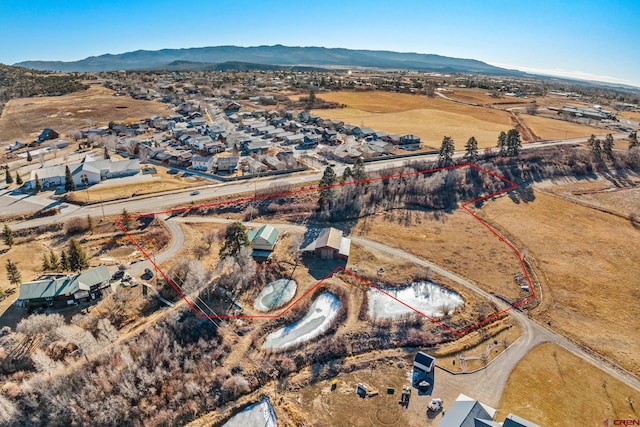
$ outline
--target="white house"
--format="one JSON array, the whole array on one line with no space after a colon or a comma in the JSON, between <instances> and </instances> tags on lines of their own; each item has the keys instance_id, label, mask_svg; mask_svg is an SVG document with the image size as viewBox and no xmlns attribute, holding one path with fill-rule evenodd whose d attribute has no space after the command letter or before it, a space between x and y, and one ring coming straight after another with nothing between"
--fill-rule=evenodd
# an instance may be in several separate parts
<instances>
[{"instance_id":1,"label":"white house","mask_svg":"<svg viewBox=\"0 0 640 427\"><path fill-rule=\"evenodd\" d=\"M200 170L204 171L211 170L214 164L214 156L194 156L192 159L192 168L196 170Z\"/></svg>"},{"instance_id":2,"label":"white house","mask_svg":"<svg viewBox=\"0 0 640 427\"><path fill-rule=\"evenodd\" d=\"M80 163L65 165L61 165L35 169L31 171L29 180L25 184L25 188L35 188L36 176L45 188L58 186L65 184L66 166L70 171L76 186L81 187L98 183L103 180L114 178L134 175L140 172L140 164L138 159L127 159L119 161L111 161L107 159L101 160L95 160L90 156L85 156Z\"/></svg>"}]
</instances>

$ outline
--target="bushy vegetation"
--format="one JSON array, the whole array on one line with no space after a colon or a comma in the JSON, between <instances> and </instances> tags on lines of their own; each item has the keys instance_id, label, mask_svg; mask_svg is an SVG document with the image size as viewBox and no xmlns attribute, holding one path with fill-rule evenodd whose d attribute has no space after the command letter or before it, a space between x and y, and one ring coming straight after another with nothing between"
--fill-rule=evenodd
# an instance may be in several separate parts
<instances>
[{"instance_id":1,"label":"bushy vegetation","mask_svg":"<svg viewBox=\"0 0 640 427\"><path fill-rule=\"evenodd\" d=\"M50 72L37 71L0 64L0 113L5 102L13 98L17 98L39 96L58 96L89 88L80 82L80 76L76 75L58 74Z\"/></svg>"}]
</instances>

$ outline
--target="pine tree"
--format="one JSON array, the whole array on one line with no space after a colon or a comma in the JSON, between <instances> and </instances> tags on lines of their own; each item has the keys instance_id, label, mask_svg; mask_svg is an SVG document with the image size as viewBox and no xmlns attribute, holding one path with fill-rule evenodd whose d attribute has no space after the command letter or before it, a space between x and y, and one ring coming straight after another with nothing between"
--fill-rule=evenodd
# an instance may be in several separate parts
<instances>
[{"instance_id":1,"label":"pine tree","mask_svg":"<svg viewBox=\"0 0 640 427\"><path fill-rule=\"evenodd\" d=\"M16 180L15 180L17 185L22 185L23 183L23 181L18 171L16 171Z\"/></svg>"},{"instance_id":2,"label":"pine tree","mask_svg":"<svg viewBox=\"0 0 640 427\"><path fill-rule=\"evenodd\" d=\"M519 131L516 129L512 129L508 131L506 145L507 143L507 155L513 157L518 156L522 147L521 137Z\"/></svg>"},{"instance_id":3,"label":"pine tree","mask_svg":"<svg viewBox=\"0 0 640 427\"><path fill-rule=\"evenodd\" d=\"M353 177L355 181L359 181L367 179L367 175L364 162L362 158L358 157L355 162L354 165L353 172L352 170Z\"/></svg>"},{"instance_id":4,"label":"pine tree","mask_svg":"<svg viewBox=\"0 0 640 427\"><path fill-rule=\"evenodd\" d=\"M93 230L93 220L91 216L89 215L87 215L87 230L92 232Z\"/></svg>"},{"instance_id":5,"label":"pine tree","mask_svg":"<svg viewBox=\"0 0 640 427\"><path fill-rule=\"evenodd\" d=\"M130 229L132 225L132 221L130 217L130 215L127 210L123 208L122 215L120 222L125 229L128 230Z\"/></svg>"},{"instance_id":6,"label":"pine tree","mask_svg":"<svg viewBox=\"0 0 640 427\"><path fill-rule=\"evenodd\" d=\"M54 271L61 271L62 269L60 258L52 251L50 251L49 256L49 265L51 270ZM65 257L66 259L66 254Z\"/></svg>"},{"instance_id":7,"label":"pine tree","mask_svg":"<svg viewBox=\"0 0 640 427\"><path fill-rule=\"evenodd\" d=\"M439 166L450 166L453 162L453 155L455 151L454 142L452 138L448 136L445 136L442 141L442 143L439 151L438 162Z\"/></svg>"},{"instance_id":8,"label":"pine tree","mask_svg":"<svg viewBox=\"0 0 640 427\"><path fill-rule=\"evenodd\" d=\"M476 139L472 136L467 142L465 146L465 150L464 159L471 163L476 163L478 159L478 144Z\"/></svg>"},{"instance_id":9,"label":"pine tree","mask_svg":"<svg viewBox=\"0 0 640 427\"><path fill-rule=\"evenodd\" d=\"M65 251L64 250L61 252L60 259L60 270L63 271L67 271L71 268L69 268L69 263L67 255Z\"/></svg>"},{"instance_id":10,"label":"pine tree","mask_svg":"<svg viewBox=\"0 0 640 427\"><path fill-rule=\"evenodd\" d=\"M110 155L107 147L105 145L104 150L104 159L108 160L110 159Z\"/></svg>"},{"instance_id":11,"label":"pine tree","mask_svg":"<svg viewBox=\"0 0 640 427\"><path fill-rule=\"evenodd\" d=\"M628 138L629 140L629 150L630 150L640 145L638 141L637 134L637 132L635 131L630 133Z\"/></svg>"},{"instance_id":12,"label":"pine tree","mask_svg":"<svg viewBox=\"0 0 640 427\"><path fill-rule=\"evenodd\" d=\"M31 162L33 159L31 154L30 151L27 150L27 159L26 157L27 162Z\"/></svg>"},{"instance_id":13,"label":"pine tree","mask_svg":"<svg viewBox=\"0 0 640 427\"><path fill-rule=\"evenodd\" d=\"M333 194L333 188L331 188L336 182L337 180L335 172L331 166L327 166L320 181L319 185L321 188L319 192L319 196L318 203L320 210L325 208L330 208L332 204Z\"/></svg>"},{"instance_id":14,"label":"pine tree","mask_svg":"<svg viewBox=\"0 0 640 427\"><path fill-rule=\"evenodd\" d=\"M342 182L348 182L353 176L353 174L350 167L346 166L343 172L342 178Z\"/></svg>"},{"instance_id":15,"label":"pine tree","mask_svg":"<svg viewBox=\"0 0 640 427\"><path fill-rule=\"evenodd\" d=\"M72 175L70 170L68 166L65 166L65 191L69 192L70 191L74 191L76 190L76 186Z\"/></svg>"},{"instance_id":16,"label":"pine tree","mask_svg":"<svg viewBox=\"0 0 640 427\"><path fill-rule=\"evenodd\" d=\"M18 270L17 265L10 260L8 258L6 265L7 278L9 282L15 286L19 285L21 282L21 272Z\"/></svg>"},{"instance_id":17,"label":"pine tree","mask_svg":"<svg viewBox=\"0 0 640 427\"><path fill-rule=\"evenodd\" d=\"M604 141L602 145L602 152L610 158L613 158L614 139L611 134L607 134Z\"/></svg>"},{"instance_id":18,"label":"pine tree","mask_svg":"<svg viewBox=\"0 0 640 427\"><path fill-rule=\"evenodd\" d=\"M3 229L2 236L4 243L11 248L14 244L15 243L12 230L7 226L9 225L5 225Z\"/></svg>"},{"instance_id":19,"label":"pine tree","mask_svg":"<svg viewBox=\"0 0 640 427\"><path fill-rule=\"evenodd\" d=\"M248 238L246 227L240 222L235 222L227 227L224 242L219 252L220 258L231 257L237 256L240 251L241 247L250 245L250 242Z\"/></svg>"},{"instance_id":20,"label":"pine tree","mask_svg":"<svg viewBox=\"0 0 640 427\"><path fill-rule=\"evenodd\" d=\"M43 191L44 187L37 174L35 176L35 188L36 192L40 192Z\"/></svg>"},{"instance_id":21,"label":"pine tree","mask_svg":"<svg viewBox=\"0 0 640 427\"><path fill-rule=\"evenodd\" d=\"M85 269L89 266L86 254L80 245L76 240L72 238L69 242L69 245L67 257L69 270L78 272Z\"/></svg>"},{"instance_id":22,"label":"pine tree","mask_svg":"<svg viewBox=\"0 0 640 427\"><path fill-rule=\"evenodd\" d=\"M602 152L601 141L593 134L592 134L589 139L587 144L591 150L593 155L599 158L600 157Z\"/></svg>"},{"instance_id":23,"label":"pine tree","mask_svg":"<svg viewBox=\"0 0 640 427\"><path fill-rule=\"evenodd\" d=\"M43 272L51 271L52 270L50 262L50 259L46 253L43 253L41 268Z\"/></svg>"},{"instance_id":24,"label":"pine tree","mask_svg":"<svg viewBox=\"0 0 640 427\"><path fill-rule=\"evenodd\" d=\"M6 184L12 184L13 182L13 177L12 177L8 168L8 166L5 170L5 180Z\"/></svg>"},{"instance_id":25,"label":"pine tree","mask_svg":"<svg viewBox=\"0 0 640 427\"><path fill-rule=\"evenodd\" d=\"M498 149L498 154L503 157L507 155L507 134L503 131L501 131L498 137L497 147Z\"/></svg>"}]
</instances>

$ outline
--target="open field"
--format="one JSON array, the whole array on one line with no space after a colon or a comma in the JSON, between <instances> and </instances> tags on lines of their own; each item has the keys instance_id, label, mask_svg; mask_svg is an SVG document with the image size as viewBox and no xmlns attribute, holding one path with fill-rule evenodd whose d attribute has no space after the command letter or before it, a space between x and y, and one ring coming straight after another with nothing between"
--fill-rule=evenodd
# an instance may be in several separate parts
<instances>
[{"instance_id":1,"label":"open field","mask_svg":"<svg viewBox=\"0 0 640 427\"><path fill-rule=\"evenodd\" d=\"M413 212L414 220L411 224L406 224L399 219L390 220L378 215L371 219L361 220L353 230L353 234L393 246L434 262L458 274L475 282L485 290L504 296L515 301L523 297L519 288L514 280L514 274L521 271L516 255L468 213L458 209L451 214L447 214L434 218L432 214L421 212Z\"/></svg>"},{"instance_id":2,"label":"open field","mask_svg":"<svg viewBox=\"0 0 640 427\"><path fill-rule=\"evenodd\" d=\"M520 114L520 117L533 132L541 138L545 140L554 140L575 138L588 136L592 134L599 135L603 135L613 132L609 130L583 125L561 120L525 114Z\"/></svg>"},{"instance_id":3,"label":"open field","mask_svg":"<svg viewBox=\"0 0 640 427\"><path fill-rule=\"evenodd\" d=\"M534 202L517 204L505 197L484 206L482 213L490 223L494 223L506 231L509 238L532 257L543 274L542 306L534 312L541 319L552 322L552 327L563 334L588 346L636 374L640 373L640 319L630 305L640 298L638 287L638 267L640 263L640 253L637 249L640 238L640 230L632 225L629 220L536 191Z\"/></svg>"},{"instance_id":4,"label":"open field","mask_svg":"<svg viewBox=\"0 0 640 427\"><path fill-rule=\"evenodd\" d=\"M443 137L447 135L452 137L460 151L470 136L475 136L480 148L494 147L499 133L513 127L510 113L496 108L487 108L467 105L440 98L377 91L373 92L342 92L322 93L318 95L321 99L347 105L343 109L313 110L323 118L339 119L351 124L399 134L412 133L421 137L424 144L433 147L439 147ZM536 135L542 139L557 139L565 136L570 137L585 136L602 131L592 127L560 122L556 120L522 114L521 118L526 124L534 129ZM468 102L475 102L492 98L474 91L468 94L457 90L452 95L469 97ZM509 102L510 100L501 99L496 102ZM515 97L513 103L520 99Z\"/></svg>"},{"instance_id":5,"label":"open field","mask_svg":"<svg viewBox=\"0 0 640 427\"><path fill-rule=\"evenodd\" d=\"M513 413L543 426L603 426L603 420L630 420L640 419L640 393L612 378L595 366L552 343L543 343L536 347L519 362L511 373L498 409L497 419L502 419L509 413Z\"/></svg>"},{"instance_id":6,"label":"open field","mask_svg":"<svg viewBox=\"0 0 640 427\"><path fill-rule=\"evenodd\" d=\"M91 86L88 90L57 97L41 97L13 99L7 103L0 119L0 141L10 141L19 140L27 142L37 137L43 128L51 128L57 131L62 137L65 132L75 129L85 129L89 127L105 126L111 121L123 121L127 119L133 119L137 120L155 115L165 115L168 111L165 104L153 101L135 100L127 96L116 97L112 95L112 91L100 86Z\"/></svg>"}]
</instances>

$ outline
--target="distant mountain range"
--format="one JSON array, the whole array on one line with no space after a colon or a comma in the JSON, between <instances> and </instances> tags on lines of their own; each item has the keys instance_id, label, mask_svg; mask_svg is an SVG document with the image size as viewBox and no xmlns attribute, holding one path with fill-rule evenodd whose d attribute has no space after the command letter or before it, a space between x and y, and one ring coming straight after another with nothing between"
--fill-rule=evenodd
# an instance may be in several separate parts
<instances>
[{"instance_id":1,"label":"distant mountain range","mask_svg":"<svg viewBox=\"0 0 640 427\"><path fill-rule=\"evenodd\" d=\"M13 65L32 69L68 72L84 72L128 70L170 69L179 70L240 69L274 69L269 66L287 69L294 67L316 69L320 67L331 68L349 68L354 67L429 71L447 73L466 73L509 76L526 76L523 72L493 66L478 60L455 58L431 54L403 53L390 51L356 50L337 48L309 47L292 47L276 45L251 47L225 46L178 49L166 49L155 51L140 50L121 54L107 54L70 62L54 61L25 61Z\"/></svg>"}]
</instances>

